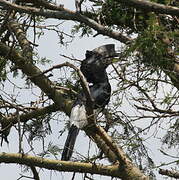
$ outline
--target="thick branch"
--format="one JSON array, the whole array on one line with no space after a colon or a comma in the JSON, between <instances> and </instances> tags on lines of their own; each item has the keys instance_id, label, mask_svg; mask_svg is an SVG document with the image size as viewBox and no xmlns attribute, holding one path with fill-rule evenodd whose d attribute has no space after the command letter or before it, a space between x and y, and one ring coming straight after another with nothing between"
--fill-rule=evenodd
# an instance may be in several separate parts
<instances>
[{"instance_id":1,"label":"thick branch","mask_svg":"<svg viewBox=\"0 0 179 180\"><path fill-rule=\"evenodd\" d=\"M167 14L179 16L179 8L171 6L167 6L162 4L157 3L148 1L146 0L118 0L119 3L122 3L128 6L139 8L142 10L150 12L148 11L150 11L162 14Z\"/></svg>"},{"instance_id":2,"label":"thick branch","mask_svg":"<svg viewBox=\"0 0 179 180\"><path fill-rule=\"evenodd\" d=\"M178 179L179 177L179 172L175 171L167 170L168 169L164 170L166 169L160 169L159 172L159 174L165 175L169 177L172 177Z\"/></svg>"},{"instance_id":3,"label":"thick branch","mask_svg":"<svg viewBox=\"0 0 179 180\"><path fill-rule=\"evenodd\" d=\"M123 0L115 0L118 1L120 3L126 4L128 6L139 8L142 10L142 9L146 11L152 11L157 13L166 14L174 15L178 16L179 14L179 8L177 7L165 5L153 2L146 0L127 0L129 1ZM30 2L34 4L37 4L43 6L45 8L53 10L62 10L66 8L63 8L63 5L57 6L54 4L47 2L44 0L27 0ZM25 3L25 0L24 1Z\"/></svg>"},{"instance_id":4,"label":"thick branch","mask_svg":"<svg viewBox=\"0 0 179 180\"><path fill-rule=\"evenodd\" d=\"M68 20L77 21L81 23L84 23L98 32L98 33L115 39L118 40L123 43L127 43L132 41L132 39L116 31L114 31L106 27L99 24L95 21L87 17L73 11L66 9L61 10L62 8L61 9L60 7L60 11L50 10L46 10L35 8L24 6L17 5L13 3L8 2L3 0L0 0L0 5L5 9L10 9L25 13L29 14L33 14L38 16L42 16L48 18L53 18L63 20L61 19Z\"/></svg>"},{"instance_id":5,"label":"thick branch","mask_svg":"<svg viewBox=\"0 0 179 180\"><path fill-rule=\"evenodd\" d=\"M37 157L32 156L23 154L16 154L0 153L0 163L14 163L21 164L29 166L33 166L47 169L52 170L60 171L73 172L86 173L97 174L114 177L121 177L121 175L118 169L118 166L114 165L115 166L107 166L89 163L74 162L66 161L54 160Z\"/></svg>"},{"instance_id":6,"label":"thick branch","mask_svg":"<svg viewBox=\"0 0 179 180\"><path fill-rule=\"evenodd\" d=\"M11 29L15 35L18 40L19 44L20 44L23 54L23 56L29 59L29 60L33 60L32 59L33 50L29 42L26 37L25 33L20 26L16 21L10 20L8 24L9 25L9 29Z\"/></svg>"}]
</instances>

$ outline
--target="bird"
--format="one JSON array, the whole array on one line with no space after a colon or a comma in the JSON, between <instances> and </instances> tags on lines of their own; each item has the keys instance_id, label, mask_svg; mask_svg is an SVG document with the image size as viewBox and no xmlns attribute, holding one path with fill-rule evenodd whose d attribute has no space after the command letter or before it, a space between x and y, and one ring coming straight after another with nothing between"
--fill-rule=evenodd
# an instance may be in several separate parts
<instances>
[{"instance_id":1,"label":"bird","mask_svg":"<svg viewBox=\"0 0 179 180\"><path fill-rule=\"evenodd\" d=\"M82 129L88 124L87 119L85 105L86 107L86 98L84 93L82 92L78 97L73 106L71 111L70 120L70 127L66 141L64 147L61 160L63 160L68 161L71 157L72 155L75 142L80 129ZM108 80L108 79L96 84L94 84L89 87L92 99L94 100L94 108L98 113L102 111L107 104L109 103L111 92L111 86Z\"/></svg>"},{"instance_id":2,"label":"bird","mask_svg":"<svg viewBox=\"0 0 179 180\"><path fill-rule=\"evenodd\" d=\"M85 77L89 83L97 83L103 80L101 79L103 78L107 79L106 78L106 69L111 63L111 59L117 55L118 55L115 51L115 49L114 44L107 44L94 49L94 50L91 51L87 50L85 56L86 56L85 60L82 61L80 69Z\"/></svg>"},{"instance_id":3,"label":"bird","mask_svg":"<svg viewBox=\"0 0 179 180\"><path fill-rule=\"evenodd\" d=\"M89 86L90 93L93 100L94 104L93 108L97 114L102 111L109 102L110 101L111 91L111 85L110 85L106 70L109 64L105 60L106 55L111 55L114 51L114 45L109 44L111 45L105 45L95 49L92 51L86 51L86 58L82 61L80 69L87 81L90 85ZM79 94L72 107L71 113L70 116L70 126L67 138L64 147L62 154L61 160L67 161L71 158L76 140L77 137L80 130L81 129L82 129L88 124L87 120L86 111L85 106L86 108L86 97L83 91L79 93Z\"/></svg>"}]
</instances>

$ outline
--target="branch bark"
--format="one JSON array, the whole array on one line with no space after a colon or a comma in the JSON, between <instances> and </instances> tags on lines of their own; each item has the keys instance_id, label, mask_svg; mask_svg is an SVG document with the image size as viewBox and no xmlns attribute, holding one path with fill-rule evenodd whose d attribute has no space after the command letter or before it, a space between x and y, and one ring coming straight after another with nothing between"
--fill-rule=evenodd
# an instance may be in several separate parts
<instances>
[{"instance_id":1,"label":"branch bark","mask_svg":"<svg viewBox=\"0 0 179 180\"><path fill-rule=\"evenodd\" d=\"M32 58L33 50L29 42L26 37L25 33L20 26L19 23L11 19L8 23L9 29L12 30L12 31L15 35L21 47L23 53L23 57L24 57L32 61L33 60Z\"/></svg>"},{"instance_id":2,"label":"branch bark","mask_svg":"<svg viewBox=\"0 0 179 180\"><path fill-rule=\"evenodd\" d=\"M98 147L99 148L101 149L108 158L109 160L110 161L117 165L118 165L119 171L121 174L121 179L124 180L132 180L130 179L137 180L149 180L149 177L145 176L129 159L124 152L121 147L118 146L105 131L102 127L98 126L92 124L92 126L88 126L85 130L86 134L94 140Z\"/></svg>"},{"instance_id":3,"label":"branch bark","mask_svg":"<svg viewBox=\"0 0 179 180\"><path fill-rule=\"evenodd\" d=\"M117 177L121 178L121 174L119 170L117 165L110 166L106 166L98 164L76 162L64 161L48 159L43 158L34 156L26 155L27 154L0 153L0 163L12 163L21 164L29 166L33 166L47 169L52 170L70 172L89 173L94 174L98 174L113 177Z\"/></svg>"},{"instance_id":4,"label":"branch bark","mask_svg":"<svg viewBox=\"0 0 179 180\"><path fill-rule=\"evenodd\" d=\"M179 172L177 171L173 171L165 169L160 169L159 172L159 174L165 175L169 177L172 177L178 179L179 177Z\"/></svg>"}]
</instances>

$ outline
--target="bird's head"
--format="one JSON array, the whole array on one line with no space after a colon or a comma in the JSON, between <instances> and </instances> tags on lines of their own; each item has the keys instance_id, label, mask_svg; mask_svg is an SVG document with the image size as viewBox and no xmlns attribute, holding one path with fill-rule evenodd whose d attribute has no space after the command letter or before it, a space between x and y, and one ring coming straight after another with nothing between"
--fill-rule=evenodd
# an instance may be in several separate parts
<instances>
[{"instance_id":1,"label":"bird's head","mask_svg":"<svg viewBox=\"0 0 179 180\"><path fill-rule=\"evenodd\" d=\"M89 83L97 83L105 80L107 75L106 73L106 69L112 62L111 58L112 59L117 56L116 55L115 48L114 44L107 44L94 49L91 51L87 50L86 53L86 57L82 62L81 66L81 70L84 75Z\"/></svg>"}]
</instances>

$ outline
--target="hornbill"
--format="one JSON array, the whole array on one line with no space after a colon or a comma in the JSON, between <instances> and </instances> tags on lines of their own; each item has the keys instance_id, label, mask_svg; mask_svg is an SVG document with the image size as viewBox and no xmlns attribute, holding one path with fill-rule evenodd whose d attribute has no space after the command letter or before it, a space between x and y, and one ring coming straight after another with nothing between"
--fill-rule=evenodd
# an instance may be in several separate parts
<instances>
[{"instance_id":1,"label":"hornbill","mask_svg":"<svg viewBox=\"0 0 179 180\"><path fill-rule=\"evenodd\" d=\"M83 74L89 83L91 83L95 84L99 82L103 81L103 79L106 79L106 69L111 62L111 59L118 55L115 51L115 49L114 44L106 44L108 45L101 46L91 51L86 50L86 59L82 61L81 66L80 68Z\"/></svg>"},{"instance_id":2,"label":"hornbill","mask_svg":"<svg viewBox=\"0 0 179 180\"><path fill-rule=\"evenodd\" d=\"M94 107L93 107L98 113L109 103L111 92L111 86L109 82L106 70L109 64L103 62L104 58L105 59L104 51L108 51L105 49L101 50L100 48L101 47L97 48L92 51L87 51L86 54L86 59L82 62L81 66L81 70L84 75L89 83L93 83L89 87L92 99L93 99L94 103ZM85 93L81 92L74 103L71 111L70 120L70 127L63 151L61 160L65 160L66 161L70 159L72 155L75 142L80 129L83 129L87 124L86 110L85 108L86 104L86 100ZM104 45L106 46L110 46L113 51L114 51L114 45ZM109 55L111 53L109 52L105 52L105 53ZM105 46L101 46L102 49ZM98 50L98 52L95 51Z\"/></svg>"}]
</instances>

